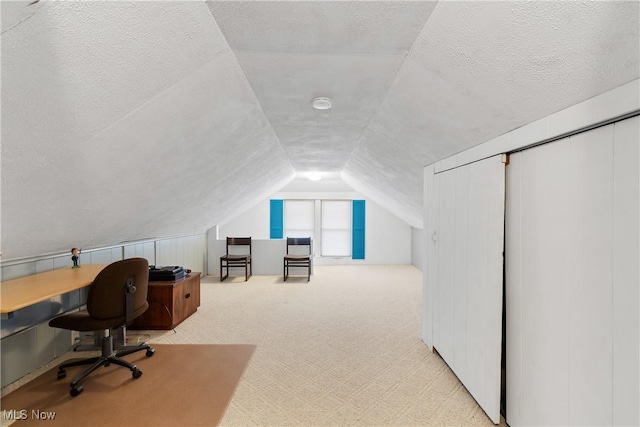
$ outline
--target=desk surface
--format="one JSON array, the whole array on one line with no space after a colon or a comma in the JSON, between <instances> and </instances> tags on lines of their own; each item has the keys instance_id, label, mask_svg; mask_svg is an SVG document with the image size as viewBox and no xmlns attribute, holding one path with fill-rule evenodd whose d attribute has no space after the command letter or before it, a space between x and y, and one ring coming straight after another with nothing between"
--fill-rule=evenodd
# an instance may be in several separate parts
<instances>
[{"instance_id":1,"label":"desk surface","mask_svg":"<svg viewBox=\"0 0 640 427\"><path fill-rule=\"evenodd\" d=\"M0 285L1 296L0 301L0 314L7 314L37 303L90 285L98 273L108 264L86 264L77 269L69 267L53 270L3 282Z\"/></svg>"}]
</instances>

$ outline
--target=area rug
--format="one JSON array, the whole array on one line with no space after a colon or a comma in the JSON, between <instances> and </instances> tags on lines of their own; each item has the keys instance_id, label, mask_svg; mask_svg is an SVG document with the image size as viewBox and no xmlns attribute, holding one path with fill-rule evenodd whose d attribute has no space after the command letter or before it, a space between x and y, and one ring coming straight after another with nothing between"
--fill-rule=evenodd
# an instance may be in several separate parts
<instances>
[{"instance_id":1,"label":"area rug","mask_svg":"<svg viewBox=\"0 0 640 427\"><path fill-rule=\"evenodd\" d=\"M56 380L57 366L2 398L1 405L3 421L13 417L18 419L11 425L20 427L34 425L86 427L99 426L109 427L214 426L219 423L254 350L255 345L166 345L154 344L155 354L147 359L144 351L124 357L144 372L140 378L134 380L128 369L114 365L98 369L82 382L85 391L73 398L69 393L69 383L84 367L67 368L67 378Z\"/></svg>"}]
</instances>

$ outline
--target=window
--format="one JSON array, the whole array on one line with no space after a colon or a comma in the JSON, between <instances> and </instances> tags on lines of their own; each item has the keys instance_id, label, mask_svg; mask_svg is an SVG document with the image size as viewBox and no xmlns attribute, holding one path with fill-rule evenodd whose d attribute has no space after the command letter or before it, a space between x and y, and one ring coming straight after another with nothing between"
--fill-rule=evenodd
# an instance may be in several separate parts
<instances>
[{"instance_id":1,"label":"window","mask_svg":"<svg viewBox=\"0 0 640 427\"><path fill-rule=\"evenodd\" d=\"M284 238L289 237L309 237L314 238L314 200L285 200L284 205Z\"/></svg>"},{"instance_id":2,"label":"window","mask_svg":"<svg viewBox=\"0 0 640 427\"><path fill-rule=\"evenodd\" d=\"M322 200L321 205L321 256L351 256L351 202L348 200Z\"/></svg>"},{"instance_id":3,"label":"window","mask_svg":"<svg viewBox=\"0 0 640 427\"><path fill-rule=\"evenodd\" d=\"M280 239L288 237L311 237L314 241L314 248L319 251L321 256L334 257L350 257L354 259L365 259L365 200L313 200L305 199L293 200L271 199L270 204L270 239ZM314 240L317 235L318 241Z\"/></svg>"}]
</instances>

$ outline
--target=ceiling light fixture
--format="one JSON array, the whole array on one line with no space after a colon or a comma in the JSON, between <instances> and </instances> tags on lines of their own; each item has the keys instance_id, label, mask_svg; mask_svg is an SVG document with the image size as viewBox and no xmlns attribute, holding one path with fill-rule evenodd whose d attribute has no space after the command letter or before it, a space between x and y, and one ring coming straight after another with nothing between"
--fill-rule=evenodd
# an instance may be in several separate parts
<instances>
[{"instance_id":1,"label":"ceiling light fixture","mask_svg":"<svg viewBox=\"0 0 640 427\"><path fill-rule=\"evenodd\" d=\"M312 104L313 108L317 109L318 110L326 110L331 108L332 104L332 102L330 98L324 97L317 97L313 99Z\"/></svg>"},{"instance_id":2,"label":"ceiling light fixture","mask_svg":"<svg viewBox=\"0 0 640 427\"><path fill-rule=\"evenodd\" d=\"M308 175L308 179L312 181L317 181L321 180L321 178L320 174L316 173L311 173Z\"/></svg>"}]
</instances>

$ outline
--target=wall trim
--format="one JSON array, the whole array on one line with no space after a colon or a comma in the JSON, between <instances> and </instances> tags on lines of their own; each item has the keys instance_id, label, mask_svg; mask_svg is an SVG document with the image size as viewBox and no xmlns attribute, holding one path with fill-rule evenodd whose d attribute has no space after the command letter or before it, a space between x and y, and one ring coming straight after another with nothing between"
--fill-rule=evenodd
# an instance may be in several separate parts
<instances>
[{"instance_id":1,"label":"wall trim","mask_svg":"<svg viewBox=\"0 0 640 427\"><path fill-rule=\"evenodd\" d=\"M198 236L205 234L206 233L196 233L196 234L151 238L140 240L127 241L112 245L90 248L87 249L81 248L81 255L113 249L117 249L121 248L124 252L124 247L134 245L148 243L155 243L160 241ZM66 251L64 252L53 252L30 256L21 257L9 259L0 259L0 267L6 267L26 263L47 260L61 257L70 256L70 251Z\"/></svg>"}]
</instances>

